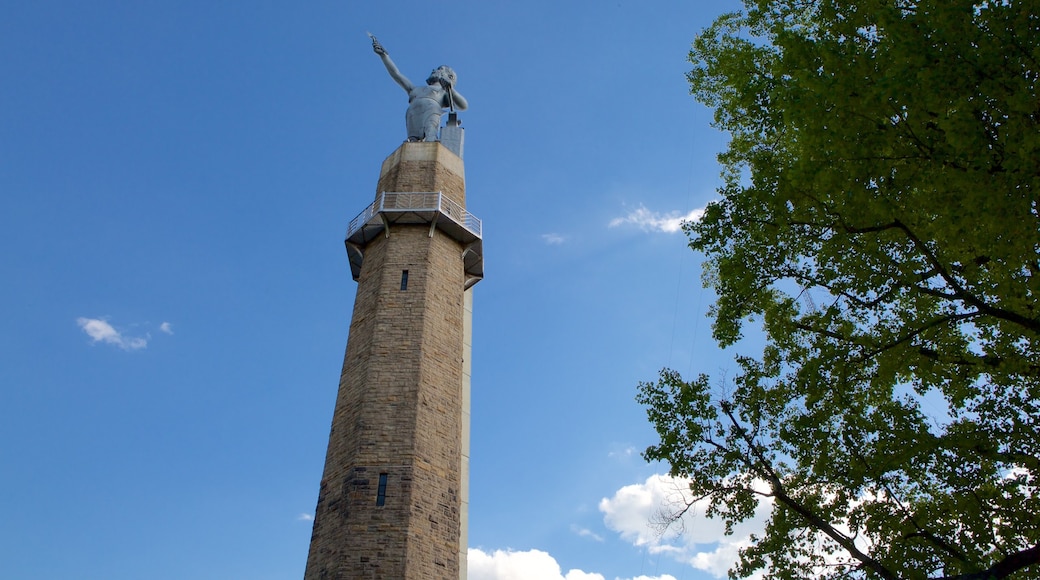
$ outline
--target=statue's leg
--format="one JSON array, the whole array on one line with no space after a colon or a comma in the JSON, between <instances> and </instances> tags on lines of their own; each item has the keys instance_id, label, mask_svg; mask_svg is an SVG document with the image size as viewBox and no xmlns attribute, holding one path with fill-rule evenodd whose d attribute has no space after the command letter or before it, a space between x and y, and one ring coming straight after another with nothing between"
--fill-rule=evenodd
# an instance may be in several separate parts
<instances>
[{"instance_id":1,"label":"statue's leg","mask_svg":"<svg viewBox=\"0 0 1040 580\"><path fill-rule=\"evenodd\" d=\"M406 112L406 126L408 141L419 141L423 140L423 118L422 111L411 105Z\"/></svg>"},{"instance_id":2,"label":"statue's leg","mask_svg":"<svg viewBox=\"0 0 1040 580\"><path fill-rule=\"evenodd\" d=\"M431 114L426 117L423 129L424 141L437 141L441 118L441 114L439 112L435 114Z\"/></svg>"}]
</instances>

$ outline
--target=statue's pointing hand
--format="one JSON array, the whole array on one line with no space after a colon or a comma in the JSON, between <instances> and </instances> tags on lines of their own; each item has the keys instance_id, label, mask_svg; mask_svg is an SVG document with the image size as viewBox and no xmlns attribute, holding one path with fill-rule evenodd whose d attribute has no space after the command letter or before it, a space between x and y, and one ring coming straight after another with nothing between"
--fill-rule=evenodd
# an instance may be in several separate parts
<instances>
[{"instance_id":1,"label":"statue's pointing hand","mask_svg":"<svg viewBox=\"0 0 1040 580\"><path fill-rule=\"evenodd\" d=\"M375 53L381 56L387 55L387 53L383 46L382 46L374 35L368 34L372 40L372 46Z\"/></svg>"}]
</instances>

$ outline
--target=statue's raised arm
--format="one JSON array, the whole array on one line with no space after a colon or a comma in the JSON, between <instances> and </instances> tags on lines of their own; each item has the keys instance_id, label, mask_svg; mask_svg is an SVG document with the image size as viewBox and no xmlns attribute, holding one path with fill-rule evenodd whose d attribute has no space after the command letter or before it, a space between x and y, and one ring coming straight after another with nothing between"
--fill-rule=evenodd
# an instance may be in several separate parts
<instances>
[{"instance_id":1,"label":"statue's raised arm","mask_svg":"<svg viewBox=\"0 0 1040 580\"><path fill-rule=\"evenodd\" d=\"M385 49L373 35L369 33L372 43L373 50L381 59L389 74L409 95L409 104L406 114L406 125L409 141L437 141L443 108L463 110L468 109L468 101L454 88L457 80L455 72L449 66L442 66L432 71L424 86L417 86L400 72Z\"/></svg>"},{"instance_id":2,"label":"statue's raised arm","mask_svg":"<svg viewBox=\"0 0 1040 580\"><path fill-rule=\"evenodd\" d=\"M394 63L385 49L379 42L375 36L370 33L368 34L372 41L372 46L375 53L379 55L391 77L407 92L411 92L415 87L411 81L401 73Z\"/></svg>"}]
</instances>

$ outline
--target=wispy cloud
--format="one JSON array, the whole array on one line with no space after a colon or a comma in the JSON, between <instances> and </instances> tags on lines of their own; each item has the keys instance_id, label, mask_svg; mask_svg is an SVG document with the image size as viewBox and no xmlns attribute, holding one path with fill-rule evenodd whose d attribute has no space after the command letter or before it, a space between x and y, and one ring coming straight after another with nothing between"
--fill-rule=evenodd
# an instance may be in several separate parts
<instances>
[{"instance_id":1,"label":"wispy cloud","mask_svg":"<svg viewBox=\"0 0 1040 580\"><path fill-rule=\"evenodd\" d=\"M762 534L771 506L769 501L761 501L753 518L735 526L731 535L724 535L724 524L721 519L710 519L703 516L706 506L705 502L696 502L677 523L662 531L659 523L663 514L674 513L677 506L686 506L689 481L664 475L653 475L643 483L622 487L610 498L600 500L599 509L604 515L604 524L634 546L644 547L652 554L666 554L720 578L725 577L729 568L737 562L739 548L749 545L751 533Z\"/></svg>"},{"instance_id":2,"label":"wispy cloud","mask_svg":"<svg viewBox=\"0 0 1040 580\"><path fill-rule=\"evenodd\" d=\"M662 213L652 211L641 205L639 207L631 211L626 216L616 218L610 221L609 227L617 227L625 225L633 225L645 231L650 231L666 233L673 233L680 232L682 223L697 221L704 215L704 208L694 209L684 215L677 211Z\"/></svg>"},{"instance_id":3,"label":"wispy cloud","mask_svg":"<svg viewBox=\"0 0 1040 580\"><path fill-rule=\"evenodd\" d=\"M159 328L161 332L172 335L173 334L172 327L171 323L167 322L162 322Z\"/></svg>"},{"instance_id":4,"label":"wispy cloud","mask_svg":"<svg viewBox=\"0 0 1040 580\"><path fill-rule=\"evenodd\" d=\"M546 233L541 235L542 240L547 244L552 245L558 245L563 244L566 240L565 236L557 233Z\"/></svg>"},{"instance_id":5,"label":"wispy cloud","mask_svg":"<svg viewBox=\"0 0 1040 580\"><path fill-rule=\"evenodd\" d=\"M311 514L307 513L301 513L297 518L298 521L313 521L315 517Z\"/></svg>"},{"instance_id":6,"label":"wispy cloud","mask_svg":"<svg viewBox=\"0 0 1040 580\"><path fill-rule=\"evenodd\" d=\"M104 319L97 319L81 317L77 319L77 323L92 340L94 344L100 342L114 345L124 350L130 351L146 348L150 336L138 337L127 336L116 329Z\"/></svg>"},{"instance_id":7,"label":"wispy cloud","mask_svg":"<svg viewBox=\"0 0 1040 580\"><path fill-rule=\"evenodd\" d=\"M572 526L571 528L574 533L581 537L589 538L595 541L599 542L603 542L604 538L591 530L577 526Z\"/></svg>"},{"instance_id":8,"label":"wispy cloud","mask_svg":"<svg viewBox=\"0 0 1040 580\"><path fill-rule=\"evenodd\" d=\"M633 446L630 445L626 446L620 446L615 448L608 452L608 457L614 459L627 459L633 457L639 451Z\"/></svg>"}]
</instances>

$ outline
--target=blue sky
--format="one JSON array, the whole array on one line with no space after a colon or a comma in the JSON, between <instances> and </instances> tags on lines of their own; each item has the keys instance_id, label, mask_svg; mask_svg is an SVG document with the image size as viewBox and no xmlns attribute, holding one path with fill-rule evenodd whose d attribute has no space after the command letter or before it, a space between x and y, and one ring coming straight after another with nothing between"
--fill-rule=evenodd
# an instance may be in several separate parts
<instances>
[{"instance_id":1,"label":"blue sky","mask_svg":"<svg viewBox=\"0 0 1040 580\"><path fill-rule=\"evenodd\" d=\"M318 2L20 2L6 7L0 26L0 291L4 306L0 340L0 577L104 579L290 579L302 575L354 292L342 239L347 223L372 200L380 162L403 141L406 98L372 52L365 31L374 32L406 75L417 81L441 63L453 66L471 109L464 113L468 209L483 220L486 279L475 287L470 534L472 580L707 579L722 575L740 537L720 543L721 525L693 517L681 536L655 534L647 522L680 485L638 455L655 437L634 397L637 384L667 365L689 374L731 369L731 354L715 350L705 314L713 296L700 288L700 263L674 225L711 201L720 178L715 157L726 137L710 128L711 113L688 96L686 53L695 33L736 2L530 0L522 3Z\"/></svg>"}]
</instances>

